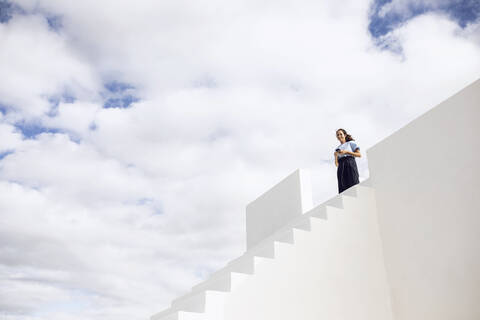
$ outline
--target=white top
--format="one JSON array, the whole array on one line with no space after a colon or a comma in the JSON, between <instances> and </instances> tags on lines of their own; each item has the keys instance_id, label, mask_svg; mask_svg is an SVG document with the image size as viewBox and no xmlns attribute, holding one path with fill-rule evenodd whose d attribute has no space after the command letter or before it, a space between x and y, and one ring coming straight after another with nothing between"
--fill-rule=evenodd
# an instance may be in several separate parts
<instances>
[{"instance_id":1,"label":"white top","mask_svg":"<svg viewBox=\"0 0 480 320\"><path fill-rule=\"evenodd\" d=\"M356 141L347 141L349 142L345 142L345 143L338 146L337 149L350 151L353 152L360 149L358 145L354 142ZM344 154L338 154L338 159L339 159L343 157L350 156L352 155Z\"/></svg>"}]
</instances>

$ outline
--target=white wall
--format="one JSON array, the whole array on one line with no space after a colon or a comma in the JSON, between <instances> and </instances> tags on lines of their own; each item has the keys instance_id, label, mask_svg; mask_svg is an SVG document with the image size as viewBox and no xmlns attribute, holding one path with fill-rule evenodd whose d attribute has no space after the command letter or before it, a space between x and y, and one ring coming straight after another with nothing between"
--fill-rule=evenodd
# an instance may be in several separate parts
<instances>
[{"instance_id":1,"label":"white wall","mask_svg":"<svg viewBox=\"0 0 480 320\"><path fill-rule=\"evenodd\" d=\"M308 173L303 170L297 170L291 174L262 195L254 201L247 205L246 214L247 249L251 248L272 234L293 219L299 216L306 211L312 208L312 200L311 185Z\"/></svg>"},{"instance_id":2,"label":"white wall","mask_svg":"<svg viewBox=\"0 0 480 320\"><path fill-rule=\"evenodd\" d=\"M256 266L254 274L229 294L226 299L223 320L290 320L294 319L309 320L327 319L332 320L354 319L359 320L388 320L392 319L378 227L373 194L373 190L360 187L355 188L361 188L358 198L344 196L344 209L321 206L317 207L307 214L322 216L321 211L327 209L327 219L304 217L311 220L311 231L295 230L295 244L275 244L275 259L262 258Z\"/></svg>"},{"instance_id":3,"label":"white wall","mask_svg":"<svg viewBox=\"0 0 480 320\"><path fill-rule=\"evenodd\" d=\"M367 151L368 156L371 182L376 191L380 227L395 319L400 320L480 320L480 107L480 79Z\"/></svg>"}]
</instances>

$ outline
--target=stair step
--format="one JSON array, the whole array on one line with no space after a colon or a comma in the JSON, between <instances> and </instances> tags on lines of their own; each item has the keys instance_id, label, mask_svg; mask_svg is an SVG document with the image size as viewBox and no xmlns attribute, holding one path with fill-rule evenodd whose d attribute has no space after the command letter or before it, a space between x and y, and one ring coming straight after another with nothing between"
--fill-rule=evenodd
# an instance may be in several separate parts
<instances>
[{"instance_id":1,"label":"stair step","mask_svg":"<svg viewBox=\"0 0 480 320\"><path fill-rule=\"evenodd\" d=\"M293 245L289 243L279 242L275 242L274 244L275 246L276 260L280 258L284 253L294 249L294 245Z\"/></svg>"},{"instance_id":2,"label":"stair step","mask_svg":"<svg viewBox=\"0 0 480 320\"><path fill-rule=\"evenodd\" d=\"M370 196L374 195L375 190L371 186L365 185L362 183L358 185L357 186L357 192L362 196L366 196L364 195Z\"/></svg>"},{"instance_id":3,"label":"stair step","mask_svg":"<svg viewBox=\"0 0 480 320\"><path fill-rule=\"evenodd\" d=\"M232 271L231 267L227 265L227 266L224 267L211 274L207 280L203 281L196 285L191 288L193 289L203 286L204 285L208 282L214 282L225 277L229 275Z\"/></svg>"},{"instance_id":4,"label":"stair step","mask_svg":"<svg viewBox=\"0 0 480 320\"><path fill-rule=\"evenodd\" d=\"M355 207L366 201L374 201L373 197L374 195L374 190L373 188L362 186L364 185L357 184L349 189L342 193L344 210L350 207ZM357 194L354 198L353 194Z\"/></svg>"},{"instance_id":5,"label":"stair step","mask_svg":"<svg viewBox=\"0 0 480 320\"><path fill-rule=\"evenodd\" d=\"M205 305L207 297L209 291L201 291L199 292L191 292L172 301L171 306L172 309L178 311L201 312L205 312Z\"/></svg>"},{"instance_id":6,"label":"stair step","mask_svg":"<svg viewBox=\"0 0 480 320\"><path fill-rule=\"evenodd\" d=\"M365 186L363 187L368 187L373 188L372 182L371 178L369 178L365 180L360 183L360 185Z\"/></svg>"},{"instance_id":7,"label":"stair step","mask_svg":"<svg viewBox=\"0 0 480 320\"><path fill-rule=\"evenodd\" d=\"M197 285L192 288L192 292L199 292L203 290L220 291L228 292L235 288L238 284L244 281L248 276L247 274L228 271L211 277L207 280Z\"/></svg>"},{"instance_id":8,"label":"stair step","mask_svg":"<svg viewBox=\"0 0 480 320\"><path fill-rule=\"evenodd\" d=\"M304 239L309 236L310 232L311 231L308 231L300 229L293 229L294 235L295 243L297 243L303 239Z\"/></svg>"},{"instance_id":9,"label":"stair step","mask_svg":"<svg viewBox=\"0 0 480 320\"><path fill-rule=\"evenodd\" d=\"M204 312L207 305L207 300L212 300L225 295L228 293L217 291L206 290L204 291L196 292L192 292L188 294L178 298L172 301L171 308L172 310L177 311L197 312L199 313Z\"/></svg>"},{"instance_id":10,"label":"stair step","mask_svg":"<svg viewBox=\"0 0 480 320\"><path fill-rule=\"evenodd\" d=\"M358 195L357 191L358 187L357 186L353 186L341 193L342 196L344 196L357 197Z\"/></svg>"},{"instance_id":11,"label":"stair step","mask_svg":"<svg viewBox=\"0 0 480 320\"><path fill-rule=\"evenodd\" d=\"M306 215L306 216L304 215L297 219L291 223L292 228L304 230L306 231L310 231L311 229L310 216Z\"/></svg>"},{"instance_id":12,"label":"stair step","mask_svg":"<svg viewBox=\"0 0 480 320\"><path fill-rule=\"evenodd\" d=\"M326 201L324 204L326 206L334 207L342 209L344 208L343 205L343 199L341 195L336 195L336 196Z\"/></svg>"},{"instance_id":13,"label":"stair step","mask_svg":"<svg viewBox=\"0 0 480 320\"><path fill-rule=\"evenodd\" d=\"M262 244L251 249L247 252L246 253L247 255L251 255L259 257L272 258L272 260L275 256L274 248L273 239L269 239L269 240Z\"/></svg>"},{"instance_id":14,"label":"stair step","mask_svg":"<svg viewBox=\"0 0 480 320\"><path fill-rule=\"evenodd\" d=\"M290 229L284 230L282 229L281 231L276 233L273 238L274 240L274 241L292 244L294 243L293 230L289 228Z\"/></svg>"},{"instance_id":15,"label":"stair step","mask_svg":"<svg viewBox=\"0 0 480 320\"><path fill-rule=\"evenodd\" d=\"M312 217L322 219L327 220L327 210L326 205L320 205L305 213Z\"/></svg>"},{"instance_id":16,"label":"stair step","mask_svg":"<svg viewBox=\"0 0 480 320\"><path fill-rule=\"evenodd\" d=\"M205 314L201 313L197 313L182 311L178 311L177 314L177 319L175 320L206 320L205 318Z\"/></svg>"},{"instance_id":17,"label":"stair step","mask_svg":"<svg viewBox=\"0 0 480 320\"><path fill-rule=\"evenodd\" d=\"M227 264L227 266L231 271L236 272L248 274L253 274L254 272L254 265L253 256L244 254L238 258L231 261Z\"/></svg>"},{"instance_id":18,"label":"stair step","mask_svg":"<svg viewBox=\"0 0 480 320\"><path fill-rule=\"evenodd\" d=\"M203 313L199 313L180 311L174 311L169 314L165 315L162 316L160 312L150 317L151 320L206 320L204 315Z\"/></svg>"},{"instance_id":19,"label":"stair step","mask_svg":"<svg viewBox=\"0 0 480 320\"><path fill-rule=\"evenodd\" d=\"M254 275L257 274L263 270L270 270L268 269L271 264L275 262L275 260L273 259L262 257L254 256L255 271Z\"/></svg>"}]
</instances>

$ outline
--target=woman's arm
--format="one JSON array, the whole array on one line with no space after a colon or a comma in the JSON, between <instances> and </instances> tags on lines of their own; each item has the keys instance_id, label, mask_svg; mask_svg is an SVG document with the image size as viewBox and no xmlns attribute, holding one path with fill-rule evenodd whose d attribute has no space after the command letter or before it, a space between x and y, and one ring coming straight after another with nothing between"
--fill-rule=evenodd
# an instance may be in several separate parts
<instances>
[{"instance_id":1,"label":"woman's arm","mask_svg":"<svg viewBox=\"0 0 480 320\"><path fill-rule=\"evenodd\" d=\"M356 152L346 151L348 150L342 150L338 152L341 154L346 154L351 155L355 157L361 157L361 154L359 148L358 148L354 151Z\"/></svg>"},{"instance_id":2,"label":"woman's arm","mask_svg":"<svg viewBox=\"0 0 480 320\"><path fill-rule=\"evenodd\" d=\"M361 154L359 149L357 148L354 152L350 152L348 153L355 157L361 157Z\"/></svg>"},{"instance_id":3,"label":"woman's arm","mask_svg":"<svg viewBox=\"0 0 480 320\"><path fill-rule=\"evenodd\" d=\"M334 154L335 164L338 168L338 152L335 151Z\"/></svg>"}]
</instances>

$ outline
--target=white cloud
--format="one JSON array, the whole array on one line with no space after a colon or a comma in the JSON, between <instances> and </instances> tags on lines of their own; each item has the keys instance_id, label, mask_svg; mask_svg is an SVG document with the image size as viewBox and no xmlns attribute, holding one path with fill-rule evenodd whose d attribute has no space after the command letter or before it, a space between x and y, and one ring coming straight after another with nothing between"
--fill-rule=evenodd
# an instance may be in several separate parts
<instances>
[{"instance_id":1,"label":"white cloud","mask_svg":"<svg viewBox=\"0 0 480 320\"><path fill-rule=\"evenodd\" d=\"M353 134L364 152L368 147L476 79L480 70L479 60L478 25L463 30L443 16L431 14L415 18L386 36L403 48L402 56L376 48L367 31L368 1L305 3L283 1L272 4L253 2L175 2L140 1L136 3L39 1L17 1L29 14L12 18L8 24L0 24L2 55L11 59L0 67L18 80L0 79L0 100L16 108L0 118L0 150L14 151L0 161L0 286L11 291L0 291L0 298L9 293L2 309L10 310L5 319L144 319L242 251L244 238L244 206L297 167L309 167L313 171L316 202L336 193L335 169L332 159L336 129L343 126ZM115 80L135 86L129 92L141 98L129 108L102 108L103 83ZM44 126L60 129L66 133L43 133L30 140L22 136L13 124L25 118L33 118ZM64 89L77 98L74 102L60 101L56 114L47 115L49 95L61 95ZM63 29L52 32L41 15L47 13L61 16ZM33 303L28 292L44 293L41 303ZM368 176L365 158L359 160L362 177Z\"/></svg>"},{"instance_id":2,"label":"white cloud","mask_svg":"<svg viewBox=\"0 0 480 320\"><path fill-rule=\"evenodd\" d=\"M20 144L21 144L22 138L21 134L18 133L13 126L6 123L2 121L3 117L0 115L0 129L0 137L1 135L0 144L0 153L5 152L7 152L13 150Z\"/></svg>"},{"instance_id":3,"label":"white cloud","mask_svg":"<svg viewBox=\"0 0 480 320\"><path fill-rule=\"evenodd\" d=\"M49 110L48 100L51 96L60 95L67 91L78 96L91 98L96 92L98 85L98 81L89 65L84 63L66 44L62 36L48 30L48 25L45 18L37 15L31 16L17 16L5 24L0 24L0 39L1 43L0 58L0 67L2 74L0 81L0 95L2 103L22 110L23 116L29 118L39 116Z\"/></svg>"},{"instance_id":4,"label":"white cloud","mask_svg":"<svg viewBox=\"0 0 480 320\"><path fill-rule=\"evenodd\" d=\"M88 136L94 122L96 114L100 111L101 105L97 103L85 102L80 100L72 103L59 103L58 108L58 113L53 117L44 117L43 122L46 126L66 130L72 133L77 137L81 137Z\"/></svg>"}]
</instances>

